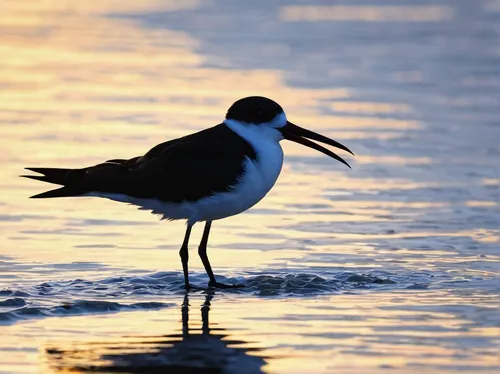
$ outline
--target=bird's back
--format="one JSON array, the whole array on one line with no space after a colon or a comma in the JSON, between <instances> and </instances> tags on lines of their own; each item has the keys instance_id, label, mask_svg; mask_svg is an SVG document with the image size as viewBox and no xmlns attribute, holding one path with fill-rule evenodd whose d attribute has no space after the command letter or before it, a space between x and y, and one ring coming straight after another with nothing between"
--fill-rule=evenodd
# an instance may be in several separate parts
<instances>
[{"instance_id":1,"label":"bird's back","mask_svg":"<svg viewBox=\"0 0 500 374\"><path fill-rule=\"evenodd\" d=\"M256 155L250 144L230 130L224 123L216 126L187 136L162 143L149 150L145 155L128 159L115 159L96 165L79 169L41 168L26 168L44 175L40 176L25 176L29 178L62 185L62 188L33 196L37 198L75 196L104 193L113 194L122 194L136 198L154 198L170 202L193 201L207 195L223 192L236 183L243 170L243 163L246 157L253 159Z\"/></svg>"}]
</instances>

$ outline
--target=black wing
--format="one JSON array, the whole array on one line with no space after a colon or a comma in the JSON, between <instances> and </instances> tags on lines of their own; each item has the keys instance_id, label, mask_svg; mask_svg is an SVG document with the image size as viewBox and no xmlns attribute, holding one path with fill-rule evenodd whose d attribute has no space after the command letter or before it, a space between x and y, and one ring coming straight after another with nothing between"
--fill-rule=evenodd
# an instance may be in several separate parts
<instances>
[{"instance_id":1,"label":"black wing","mask_svg":"<svg viewBox=\"0 0 500 374\"><path fill-rule=\"evenodd\" d=\"M233 132L223 123L209 129L157 145L144 155L127 160L115 159L90 167L79 169L30 168L27 169L43 174L43 176L24 176L30 178L63 185L64 187L32 197L51 197L76 196L91 192L119 193L139 198L157 198L161 200L175 202L197 200L208 195L226 191L235 184L243 172L244 157L255 158L254 150L245 140Z\"/></svg>"}]
</instances>

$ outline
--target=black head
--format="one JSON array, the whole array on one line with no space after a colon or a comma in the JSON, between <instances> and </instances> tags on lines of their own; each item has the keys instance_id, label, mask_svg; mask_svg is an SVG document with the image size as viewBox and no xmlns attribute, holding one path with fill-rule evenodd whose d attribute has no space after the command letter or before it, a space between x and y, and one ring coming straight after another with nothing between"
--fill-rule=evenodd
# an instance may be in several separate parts
<instances>
[{"instance_id":1,"label":"black head","mask_svg":"<svg viewBox=\"0 0 500 374\"><path fill-rule=\"evenodd\" d=\"M298 126L288 121L286 116L281 106L272 100L264 97L253 96L241 99L235 102L228 110L225 123L231 130L247 140L260 141L267 138L278 142L281 140L286 139L317 150L341 162L350 167L347 162L330 150L310 140L327 144L334 147L339 148L352 154L350 150L340 143L322 135Z\"/></svg>"},{"instance_id":2,"label":"black head","mask_svg":"<svg viewBox=\"0 0 500 374\"><path fill-rule=\"evenodd\" d=\"M272 100L264 97L256 96L249 97L243 98L234 103L229 109L226 115L226 119L239 121L249 123L258 124L267 123L276 118L276 116L283 113L283 109L279 104Z\"/></svg>"}]
</instances>

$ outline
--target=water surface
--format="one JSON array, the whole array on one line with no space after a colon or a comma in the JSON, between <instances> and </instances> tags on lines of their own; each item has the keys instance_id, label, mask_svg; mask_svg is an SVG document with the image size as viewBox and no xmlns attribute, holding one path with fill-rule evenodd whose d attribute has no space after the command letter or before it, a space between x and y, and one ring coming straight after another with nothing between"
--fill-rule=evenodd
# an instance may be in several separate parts
<instances>
[{"instance_id":1,"label":"water surface","mask_svg":"<svg viewBox=\"0 0 500 374\"><path fill-rule=\"evenodd\" d=\"M500 2L483 0L287 2L173 1L150 0L129 4L106 1L77 2L4 0L0 22L0 174L0 371L5 373L102 372L205 371L235 373L497 372L500 368L500 165L500 42ZM215 271L221 281L244 283L245 289L184 294L178 250L185 230L182 222L158 222L157 217L129 206L93 198L28 200L47 186L17 177L25 166L81 167L109 159L139 156L157 143L220 123L227 108L239 97L258 94L278 100L292 121L344 143L357 154L347 158L353 170L299 145L285 144L285 167L276 186L262 202L244 214L214 223L208 252ZM196 226L191 241L191 275L195 284L206 285L207 279L195 250L202 231Z\"/></svg>"}]
</instances>

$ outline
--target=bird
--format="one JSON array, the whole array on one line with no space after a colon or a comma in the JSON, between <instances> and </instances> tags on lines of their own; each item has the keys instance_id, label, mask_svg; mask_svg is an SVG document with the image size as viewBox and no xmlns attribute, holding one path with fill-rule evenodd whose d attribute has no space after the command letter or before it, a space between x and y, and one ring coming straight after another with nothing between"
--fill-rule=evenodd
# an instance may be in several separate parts
<instances>
[{"instance_id":1,"label":"bird","mask_svg":"<svg viewBox=\"0 0 500 374\"><path fill-rule=\"evenodd\" d=\"M166 220L186 220L186 229L179 253L183 270L184 286L187 290L195 287L189 282L188 267L189 254L188 246L192 228L197 222L206 222L197 252L209 278L208 288L231 288L243 285L221 283L216 280L207 253L208 240L213 221L239 214L251 208L269 192L277 180L285 157L279 141L288 140L316 150L350 167L346 160L316 142L323 143L347 152L354 156L353 152L341 143L290 122L283 109L277 102L263 96L250 96L238 100L231 105L222 122L212 127L156 145L143 155L127 159L113 159L91 166L76 169L44 167L30 167L24 168L39 175L20 175L27 178L59 185L60 187L35 195L30 198L48 198L92 196L134 205L143 210L148 210Z\"/></svg>"}]
</instances>

